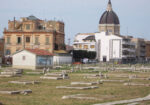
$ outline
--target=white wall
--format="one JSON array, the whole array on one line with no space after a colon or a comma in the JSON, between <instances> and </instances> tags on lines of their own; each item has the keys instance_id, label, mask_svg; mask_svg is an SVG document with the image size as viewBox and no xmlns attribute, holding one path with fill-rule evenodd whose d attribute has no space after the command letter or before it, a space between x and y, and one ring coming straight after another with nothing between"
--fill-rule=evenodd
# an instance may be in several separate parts
<instances>
[{"instance_id":1,"label":"white wall","mask_svg":"<svg viewBox=\"0 0 150 105\"><path fill-rule=\"evenodd\" d=\"M106 35L106 33L104 32L100 32L102 33L97 33L95 34L95 38L98 45L98 42L100 42L96 49L97 49L96 52L97 50L97 54L99 54L98 59L101 61L103 61L103 57L105 56L107 61L110 61L110 59L115 59L113 58L121 59L120 52L121 48L120 50L121 43L120 43L122 39L122 38L115 35Z\"/></svg>"},{"instance_id":2,"label":"white wall","mask_svg":"<svg viewBox=\"0 0 150 105\"><path fill-rule=\"evenodd\" d=\"M31 67L35 67L36 65L36 55L25 50L23 51L22 51L13 55L12 58L13 56L13 62L12 63L13 67L26 67L24 68ZM25 59L23 61L23 57L24 55Z\"/></svg>"},{"instance_id":3,"label":"white wall","mask_svg":"<svg viewBox=\"0 0 150 105\"><path fill-rule=\"evenodd\" d=\"M53 56L53 64L56 65L67 64L71 64L72 62L72 56Z\"/></svg>"}]
</instances>

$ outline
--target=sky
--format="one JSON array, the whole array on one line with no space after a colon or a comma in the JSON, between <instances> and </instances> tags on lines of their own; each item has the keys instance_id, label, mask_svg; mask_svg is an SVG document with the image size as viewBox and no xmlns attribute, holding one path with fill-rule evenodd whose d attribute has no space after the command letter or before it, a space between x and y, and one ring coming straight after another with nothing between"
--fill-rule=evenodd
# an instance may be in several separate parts
<instances>
[{"instance_id":1,"label":"sky","mask_svg":"<svg viewBox=\"0 0 150 105\"><path fill-rule=\"evenodd\" d=\"M0 36L3 36L3 33L5 26L7 29L8 25L8 20L12 20L15 16L17 21L18 20L22 17L28 17L29 15L33 15L40 19L47 20L59 20L64 21L65 25L65 41L67 45L69 37L71 40L71 45L73 42L74 36L78 33L87 33L98 32L98 27L100 18L103 13L106 9L108 1L109 0L0 0ZM111 0L113 9L115 11L118 16L120 21L121 31L120 30L121 35L128 35L133 36L137 38L144 38L148 40L150 40L150 6L150 0Z\"/></svg>"}]
</instances>

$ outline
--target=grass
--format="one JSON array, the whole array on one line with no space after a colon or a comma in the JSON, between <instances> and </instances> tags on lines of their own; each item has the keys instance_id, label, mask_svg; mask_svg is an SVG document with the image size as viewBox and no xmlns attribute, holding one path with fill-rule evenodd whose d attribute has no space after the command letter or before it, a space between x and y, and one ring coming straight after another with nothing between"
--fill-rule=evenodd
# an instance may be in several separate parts
<instances>
[{"instance_id":1,"label":"grass","mask_svg":"<svg viewBox=\"0 0 150 105\"><path fill-rule=\"evenodd\" d=\"M63 89L56 89L56 86L69 86L71 82L80 81L85 81L85 82L89 81L89 82L93 81L97 81L99 79L85 79L83 74L87 72L78 72L76 73L69 73L70 79L62 80L44 80L40 79L40 75L27 75L25 72L22 77L4 78L0 78L0 90L17 90L30 89L34 92L33 93L26 95L4 95L0 94L0 102L4 103L6 105L90 105L98 103L105 102L120 100L129 99L147 96L150 92L150 88L149 87L139 86L124 86L123 83L119 83L115 82L114 83L108 82L98 85L96 85L100 87L98 89L84 90ZM89 100L81 100L71 99L61 100L62 96L67 95L72 95L74 94L87 94L87 96L94 97L98 97L102 99L101 101ZM137 73L125 72L122 71L118 72L105 72L103 73L111 74L109 79L120 79L129 80L126 78L117 78L113 77L113 73L115 75L125 74L129 75L130 74L137 74L138 76L145 77L149 77L150 73ZM12 84L7 82L10 81L14 81L17 80L31 80L41 81L41 83L40 84L30 85L26 85ZM132 82L141 83L149 83L149 80L140 80L136 79L138 80L132 80ZM149 105L150 101L145 101L140 103L140 105ZM30 71L29 69L28 72ZM108 96L107 98L105 97ZM114 96L112 97L109 96Z\"/></svg>"}]
</instances>

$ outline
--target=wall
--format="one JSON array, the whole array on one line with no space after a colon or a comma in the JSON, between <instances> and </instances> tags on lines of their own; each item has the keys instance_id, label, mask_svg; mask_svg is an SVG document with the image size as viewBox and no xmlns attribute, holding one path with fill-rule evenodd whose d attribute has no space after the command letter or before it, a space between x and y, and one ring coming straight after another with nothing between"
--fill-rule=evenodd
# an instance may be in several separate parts
<instances>
[{"instance_id":1,"label":"wall","mask_svg":"<svg viewBox=\"0 0 150 105\"><path fill-rule=\"evenodd\" d=\"M53 65L53 56L37 56L36 62L37 68L40 67L49 67Z\"/></svg>"},{"instance_id":2,"label":"wall","mask_svg":"<svg viewBox=\"0 0 150 105\"><path fill-rule=\"evenodd\" d=\"M55 65L68 64L72 64L72 56L64 56L57 55L53 56L53 64Z\"/></svg>"},{"instance_id":3,"label":"wall","mask_svg":"<svg viewBox=\"0 0 150 105\"><path fill-rule=\"evenodd\" d=\"M8 49L11 51L11 54L15 53L17 50L21 50L25 48L31 48L29 49L36 48L47 50L50 52L53 52L53 34L51 33L35 33L33 32L29 33L31 32L27 33L22 33L24 32L20 33L7 33L7 32L3 35L5 35L5 50ZM17 44L17 37L21 37L21 44ZM39 37L39 44L36 44L35 41L35 37ZM27 38L25 37L30 37L30 41L28 44L25 39ZM7 44L7 37L10 37L10 44ZM46 38L49 37L49 42L50 43L46 44Z\"/></svg>"},{"instance_id":4,"label":"wall","mask_svg":"<svg viewBox=\"0 0 150 105\"><path fill-rule=\"evenodd\" d=\"M36 55L29 52L25 50L23 51L22 51L13 55L13 60L12 64L14 68L25 68L28 69L26 68L30 69L32 68L33 69L34 69L36 65Z\"/></svg>"},{"instance_id":5,"label":"wall","mask_svg":"<svg viewBox=\"0 0 150 105\"><path fill-rule=\"evenodd\" d=\"M97 51L97 55L98 55L97 57L99 58L96 58L100 60L98 61L103 61L103 58L106 57L106 61L110 61L110 59L121 59L121 42L122 38L115 35L106 35L105 32L101 32L103 33L96 33L95 37L96 39L97 45L97 49L96 47Z\"/></svg>"}]
</instances>

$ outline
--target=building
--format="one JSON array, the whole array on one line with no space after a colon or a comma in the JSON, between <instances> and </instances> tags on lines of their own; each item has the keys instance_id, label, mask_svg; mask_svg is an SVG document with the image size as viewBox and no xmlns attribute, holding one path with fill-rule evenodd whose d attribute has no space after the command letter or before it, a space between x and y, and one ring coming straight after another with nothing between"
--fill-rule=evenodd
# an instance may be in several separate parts
<instances>
[{"instance_id":1,"label":"building","mask_svg":"<svg viewBox=\"0 0 150 105\"><path fill-rule=\"evenodd\" d=\"M59 65L68 64L72 64L72 55L68 53L69 52L62 50L58 50L60 51L54 51L53 61L53 65Z\"/></svg>"},{"instance_id":2,"label":"building","mask_svg":"<svg viewBox=\"0 0 150 105\"><path fill-rule=\"evenodd\" d=\"M97 48L96 47L97 51L97 58L99 61L106 62L120 62L125 63L134 62L135 60L135 44L131 42L131 41L130 37L126 36L116 35L110 34L112 35L107 35L107 33L106 32L102 32L100 33L96 33L95 36Z\"/></svg>"},{"instance_id":3,"label":"building","mask_svg":"<svg viewBox=\"0 0 150 105\"><path fill-rule=\"evenodd\" d=\"M95 33L84 33L80 34L77 34L75 37L73 46L74 50L81 50L92 51L96 51L95 46Z\"/></svg>"},{"instance_id":4,"label":"building","mask_svg":"<svg viewBox=\"0 0 150 105\"><path fill-rule=\"evenodd\" d=\"M3 57L4 55L4 38L0 38L0 57Z\"/></svg>"},{"instance_id":5,"label":"building","mask_svg":"<svg viewBox=\"0 0 150 105\"><path fill-rule=\"evenodd\" d=\"M24 49L26 50L22 50L18 51L12 55L13 61L13 65L12 63L13 68L17 68L28 69L32 69L34 70L39 68L48 67L52 67L53 65L53 54L47 51L39 49Z\"/></svg>"},{"instance_id":6,"label":"building","mask_svg":"<svg viewBox=\"0 0 150 105\"><path fill-rule=\"evenodd\" d=\"M146 61L150 61L150 41L145 41L146 45Z\"/></svg>"},{"instance_id":7,"label":"building","mask_svg":"<svg viewBox=\"0 0 150 105\"><path fill-rule=\"evenodd\" d=\"M61 50L65 48L64 37L65 37L64 30L64 22L60 21L55 21L49 20L49 21L38 19L37 17L30 15L32 16L26 17L24 17L19 20L14 19L13 21L8 20L8 29L5 28L3 34L4 32L5 46L5 55L10 55L18 51L25 49L37 49L35 48L46 50L50 52L51 53L53 53L54 50Z\"/></svg>"},{"instance_id":8,"label":"building","mask_svg":"<svg viewBox=\"0 0 150 105\"><path fill-rule=\"evenodd\" d=\"M145 61L146 53L146 44L144 39L140 38L132 38L131 40L134 44L135 43L136 54L135 52L136 56L136 61L139 62L144 62Z\"/></svg>"},{"instance_id":9,"label":"building","mask_svg":"<svg viewBox=\"0 0 150 105\"><path fill-rule=\"evenodd\" d=\"M96 51L97 56L97 60L101 62L114 62L114 61L118 62L127 63L134 62L135 60L135 43L131 42L131 38L133 37L120 35L120 23L119 19L117 15L113 10L112 7L111 0L109 0L106 11L104 12L100 18L99 23L99 31L98 33L94 33L78 34L75 36L74 45L74 50L83 50L92 51Z\"/></svg>"},{"instance_id":10,"label":"building","mask_svg":"<svg viewBox=\"0 0 150 105\"><path fill-rule=\"evenodd\" d=\"M120 35L120 24L119 19L116 13L113 11L112 7L111 0L109 0L106 11L103 13L100 19L99 24L99 32L107 32L107 34L111 34Z\"/></svg>"},{"instance_id":11,"label":"building","mask_svg":"<svg viewBox=\"0 0 150 105\"><path fill-rule=\"evenodd\" d=\"M2 64L2 60L4 56L4 38L0 38L0 64Z\"/></svg>"}]
</instances>

